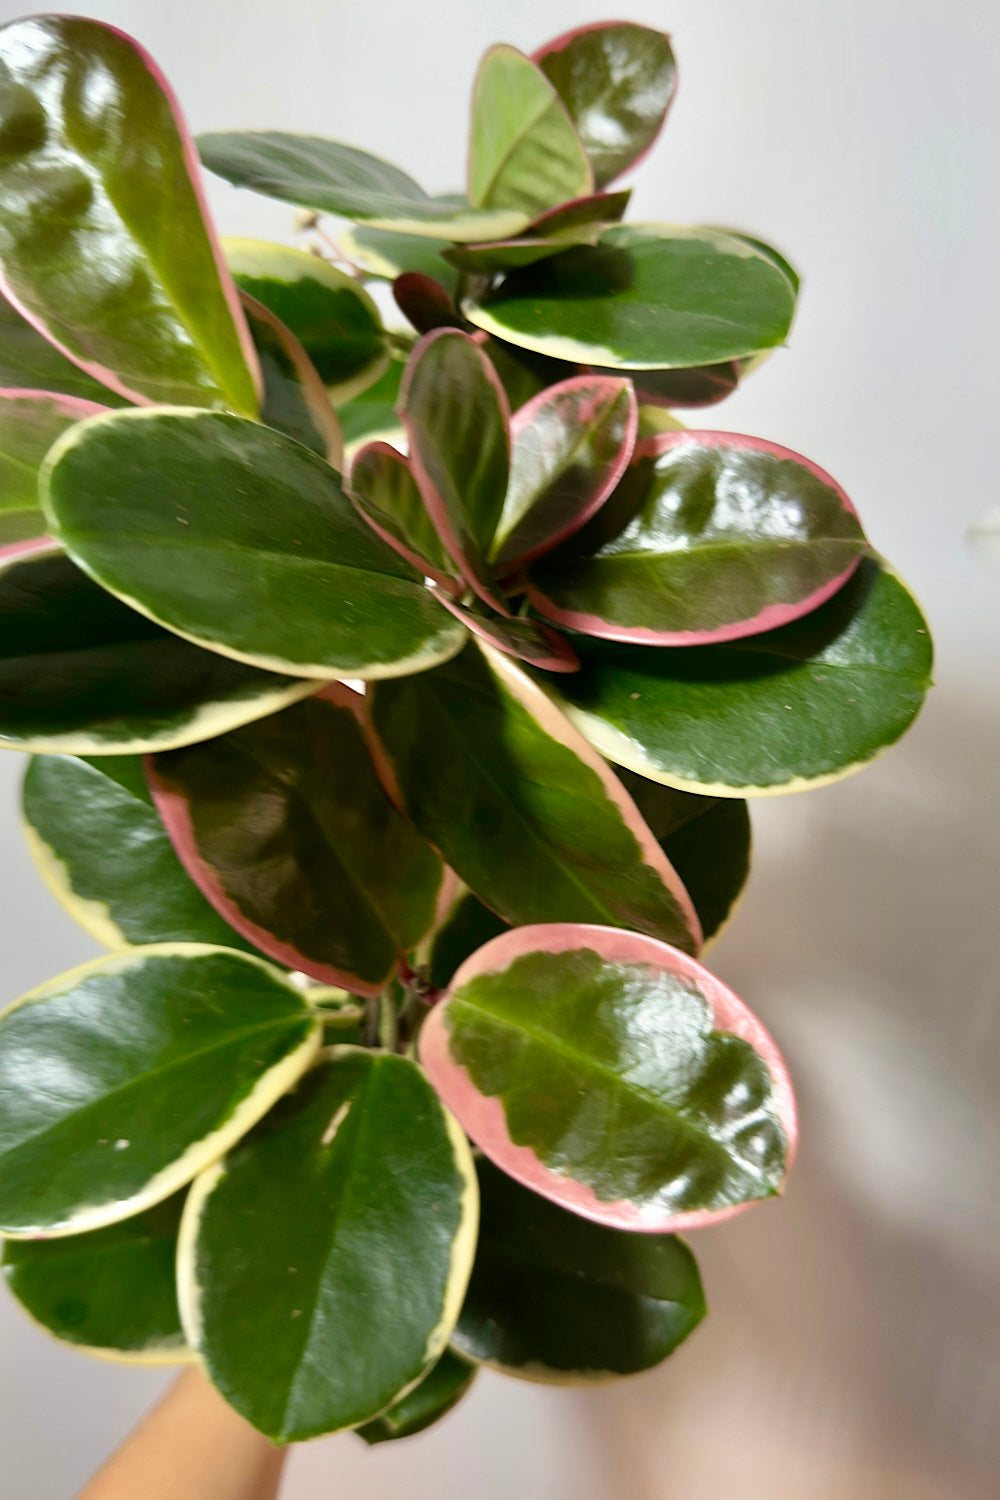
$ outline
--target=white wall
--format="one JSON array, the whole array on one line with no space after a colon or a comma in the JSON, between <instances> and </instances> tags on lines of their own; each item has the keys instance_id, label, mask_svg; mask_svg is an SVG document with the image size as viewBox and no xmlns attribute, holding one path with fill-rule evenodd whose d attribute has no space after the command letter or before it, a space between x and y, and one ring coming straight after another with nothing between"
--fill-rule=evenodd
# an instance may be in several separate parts
<instances>
[{"instance_id":1,"label":"white wall","mask_svg":"<svg viewBox=\"0 0 1000 1500\"><path fill-rule=\"evenodd\" d=\"M486 1376L461 1410L426 1438L369 1452L349 1436L313 1444L293 1458L287 1498L555 1500L854 1500L988 1500L1000 1465L1000 1259L998 946L998 582L967 551L962 532L996 495L999 205L995 153L1000 131L1000 15L993 0L842 0L834 6L791 0L635 0L622 11L674 31L683 88L664 141L640 175L635 216L744 225L787 249L806 274L793 340L712 421L786 442L830 469L854 495L872 535L924 601L939 643L938 689L906 745L863 776L809 796L757 804L758 866L739 918L712 961L778 1033L800 1085L805 1143L787 1199L696 1237L713 1316L663 1371L596 1392L553 1391ZM269 126L322 132L388 155L441 190L460 182L468 85L478 53L496 38L527 46L604 12L589 0L423 0L122 0L89 7L143 39L174 81L194 127ZM5 1300L0 1306L0 1493L15 1500L65 1500L160 1387L160 1377L91 1363L47 1343ZM42 890L16 833L17 757L2 757L4 993L11 996L92 951ZM226 232L286 236L290 212L219 186L212 195ZM0 0L0 18L11 19L22 5Z\"/></svg>"}]
</instances>

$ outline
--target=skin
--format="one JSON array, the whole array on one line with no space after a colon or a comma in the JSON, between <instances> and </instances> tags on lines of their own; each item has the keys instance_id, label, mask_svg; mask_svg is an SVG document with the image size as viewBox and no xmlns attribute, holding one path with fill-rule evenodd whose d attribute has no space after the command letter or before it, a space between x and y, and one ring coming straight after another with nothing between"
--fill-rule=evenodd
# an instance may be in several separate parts
<instances>
[{"instance_id":1,"label":"skin","mask_svg":"<svg viewBox=\"0 0 1000 1500\"><path fill-rule=\"evenodd\" d=\"M80 1493L77 1500L276 1500L288 1449L277 1449L224 1402L197 1367L190 1367L173 1384L166 1395Z\"/></svg>"}]
</instances>

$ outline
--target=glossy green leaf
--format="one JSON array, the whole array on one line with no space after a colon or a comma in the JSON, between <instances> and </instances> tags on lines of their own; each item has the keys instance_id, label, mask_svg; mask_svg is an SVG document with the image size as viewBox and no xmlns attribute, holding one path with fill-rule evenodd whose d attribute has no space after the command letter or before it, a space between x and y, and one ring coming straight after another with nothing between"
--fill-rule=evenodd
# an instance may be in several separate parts
<instances>
[{"instance_id":1,"label":"glossy green leaf","mask_svg":"<svg viewBox=\"0 0 1000 1500\"><path fill-rule=\"evenodd\" d=\"M747 803L740 799L703 797L659 784L620 767L617 773L684 884L698 914L706 942L717 935L729 917L750 873L751 827Z\"/></svg>"},{"instance_id":2,"label":"glossy green leaf","mask_svg":"<svg viewBox=\"0 0 1000 1500\"><path fill-rule=\"evenodd\" d=\"M931 680L932 648L926 622L905 586L873 558L866 558L847 585L819 611L772 632L718 645L665 649L572 638L584 670L546 685L581 732L607 757L651 779L703 794L736 797L794 792L836 780L862 767L901 736L918 713Z\"/></svg>"},{"instance_id":3,"label":"glossy green leaf","mask_svg":"<svg viewBox=\"0 0 1000 1500\"><path fill-rule=\"evenodd\" d=\"M259 415L261 422L291 437L339 469L343 462L343 441L340 425L319 375L300 343L270 310L248 294L242 292L241 301L254 341L262 374L263 392Z\"/></svg>"},{"instance_id":4,"label":"glossy green leaf","mask_svg":"<svg viewBox=\"0 0 1000 1500\"><path fill-rule=\"evenodd\" d=\"M637 409L634 393L628 380L583 375L547 389L516 412L511 424L512 447L510 477L503 509L489 554L497 567L517 568L571 536L597 511L619 481L630 459L637 431Z\"/></svg>"},{"instance_id":5,"label":"glossy green leaf","mask_svg":"<svg viewBox=\"0 0 1000 1500\"><path fill-rule=\"evenodd\" d=\"M561 98L575 124L593 166L595 185L602 187L642 159L658 136L676 88L676 66L668 35L639 24L615 22L581 26L558 37L534 54L534 58Z\"/></svg>"},{"instance_id":6,"label":"glossy green leaf","mask_svg":"<svg viewBox=\"0 0 1000 1500\"><path fill-rule=\"evenodd\" d=\"M682 431L644 441L613 500L628 520L595 550L582 551L546 558L533 568L527 593L537 611L560 624L596 636L651 645L695 645L758 634L812 612L844 585L868 547L852 504L837 482L809 460L766 440L725 433Z\"/></svg>"},{"instance_id":7,"label":"glossy green leaf","mask_svg":"<svg viewBox=\"0 0 1000 1500\"><path fill-rule=\"evenodd\" d=\"M68 427L105 409L96 403L38 390L0 389L0 546L43 535L46 525L38 501L38 470L49 448Z\"/></svg>"},{"instance_id":8,"label":"glossy green leaf","mask_svg":"<svg viewBox=\"0 0 1000 1500\"><path fill-rule=\"evenodd\" d=\"M231 183L288 202L393 231L458 241L500 238L520 232L531 216L510 207L477 208L454 196L431 197L404 171L365 151L319 137L275 131L212 132L198 137L198 149L205 166Z\"/></svg>"},{"instance_id":9,"label":"glossy green leaf","mask_svg":"<svg viewBox=\"0 0 1000 1500\"><path fill-rule=\"evenodd\" d=\"M744 1004L695 960L655 939L617 929L571 924L520 927L493 940L463 964L420 1032L419 1057L433 1085L469 1136L496 1165L525 1186L581 1216L614 1228L659 1233L716 1222L780 1191L797 1141L795 1109L787 1072L772 1039Z\"/></svg>"},{"instance_id":10,"label":"glossy green leaf","mask_svg":"<svg viewBox=\"0 0 1000 1500\"><path fill-rule=\"evenodd\" d=\"M433 937L428 960L428 978L432 989L445 989L458 967L480 947L509 928L509 924L483 904L474 894L463 889L456 899Z\"/></svg>"},{"instance_id":11,"label":"glossy green leaf","mask_svg":"<svg viewBox=\"0 0 1000 1500\"><path fill-rule=\"evenodd\" d=\"M462 603L442 593L441 602L447 610L460 620L472 636L510 657L549 672L573 672L578 670L578 660L566 637L543 621L520 616L503 618L484 605Z\"/></svg>"},{"instance_id":12,"label":"glossy green leaf","mask_svg":"<svg viewBox=\"0 0 1000 1500\"><path fill-rule=\"evenodd\" d=\"M489 48L480 65L473 88L468 169L468 198L478 208L522 211L532 216L593 191L594 180L587 154L562 102L539 68L513 46L502 44ZM482 235L478 239L503 237Z\"/></svg>"},{"instance_id":13,"label":"glossy green leaf","mask_svg":"<svg viewBox=\"0 0 1000 1500\"><path fill-rule=\"evenodd\" d=\"M99 941L112 948L172 941L196 941L243 949L248 945L209 905L182 868L152 801L139 756L100 756L91 760L71 755L32 756L24 780L22 804L28 846L48 886L73 917Z\"/></svg>"},{"instance_id":14,"label":"glossy green leaf","mask_svg":"<svg viewBox=\"0 0 1000 1500\"><path fill-rule=\"evenodd\" d=\"M509 922L592 921L639 928L693 951L700 941L697 920L681 884L619 782L547 698L510 659L471 647L446 667L377 688L371 696L373 722L410 818L472 891Z\"/></svg>"},{"instance_id":15,"label":"glossy green leaf","mask_svg":"<svg viewBox=\"0 0 1000 1500\"><path fill-rule=\"evenodd\" d=\"M219 1165L196 1182L184 1214L178 1265L182 1317L186 1332L217 1388L238 1411L275 1441L289 1442L364 1423L401 1399L441 1355L457 1318L473 1258L478 1216L475 1173L467 1143L414 1063L395 1055L336 1047L329 1062L308 1074L293 1093Z\"/></svg>"},{"instance_id":16,"label":"glossy green leaf","mask_svg":"<svg viewBox=\"0 0 1000 1500\"><path fill-rule=\"evenodd\" d=\"M49 455L42 478L43 504L54 528L76 560L106 588L164 627L236 660L305 677L376 676L417 671L457 651L465 634L440 608L415 571L366 526L343 491L339 475L315 455L280 433L237 417L185 409L156 409L109 414L73 429Z\"/></svg>"},{"instance_id":17,"label":"glossy green leaf","mask_svg":"<svg viewBox=\"0 0 1000 1500\"><path fill-rule=\"evenodd\" d=\"M484 562L503 509L508 479L509 458L508 407L502 387L488 358L466 334L448 329L427 334L410 359L401 391L399 407L408 436L411 465L427 509L445 547L477 593L488 602L498 602Z\"/></svg>"},{"instance_id":18,"label":"glossy green leaf","mask_svg":"<svg viewBox=\"0 0 1000 1500\"><path fill-rule=\"evenodd\" d=\"M49 14L16 21L0 30L0 266L4 291L26 317L87 373L131 400L229 407L250 414L257 409L253 347L204 209L193 146L171 91L150 57L122 32L92 20Z\"/></svg>"},{"instance_id":19,"label":"glossy green leaf","mask_svg":"<svg viewBox=\"0 0 1000 1500\"><path fill-rule=\"evenodd\" d=\"M95 584L54 543L36 553L0 558L0 745L9 748L88 755L113 754L165 748L196 742L274 712L315 690L315 682L266 672L203 650L158 627Z\"/></svg>"},{"instance_id":20,"label":"glossy green leaf","mask_svg":"<svg viewBox=\"0 0 1000 1500\"><path fill-rule=\"evenodd\" d=\"M385 371L389 358L378 307L357 280L317 256L279 244L247 239L226 239L222 242L227 264L237 286L270 310L298 339L335 402L343 401L369 386Z\"/></svg>"},{"instance_id":21,"label":"glossy green leaf","mask_svg":"<svg viewBox=\"0 0 1000 1500\"><path fill-rule=\"evenodd\" d=\"M461 1354L518 1377L555 1382L599 1381L645 1370L668 1357L702 1319L706 1308L696 1262L684 1242L675 1235L651 1235L618 1230L587 1221L526 1189L481 1157L477 1162L481 1201L481 1230L472 1277L451 1346Z\"/></svg>"},{"instance_id":22,"label":"glossy green leaf","mask_svg":"<svg viewBox=\"0 0 1000 1500\"><path fill-rule=\"evenodd\" d=\"M416 1435L433 1425L450 1412L469 1389L476 1374L476 1367L447 1350L415 1388L378 1417L356 1428L359 1437L370 1445Z\"/></svg>"},{"instance_id":23,"label":"glossy green leaf","mask_svg":"<svg viewBox=\"0 0 1000 1500\"><path fill-rule=\"evenodd\" d=\"M84 1234L46 1241L6 1241L3 1252L3 1275L7 1286L33 1320L58 1339L93 1355L128 1363L157 1365L186 1362L192 1358L181 1329L175 1282L176 1245L181 1212L186 1194L182 1192L123 1222Z\"/></svg>"},{"instance_id":24,"label":"glossy green leaf","mask_svg":"<svg viewBox=\"0 0 1000 1500\"><path fill-rule=\"evenodd\" d=\"M54 1237L95 1229L131 1216L176 1192L238 1140L300 1075L318 1048L320 1028L300 993L276 969L248 955L200 944L163 944L110 955L74 969L25 996L0 1016L0 1233L18 1237Z\"/></svg>"},{"instance_id":25,"label":"glossy green leaf","mask_svg":"<svg viewBox=\"0 0 1000 1500\"><path fill-rule=\"evenodd\" d=\"M783 343L794 311L795 293L786 276L765 256L743 241L712 231L655 224L629 224L608 228L596 246L579 246L507 277L497 289L462 305L466 316L477 326L517 345L563 359L617 369L656 369L706 365L750 354Z\"/></svg>"},{"instance_id":26,"label":"glossy green leaf","mask_svg":"<svg viewBox=\"0 0 1000 1500\"><path fill-rule=\"evenodd\" d=\"M373 529L424 575L445 582L455 577L456 568L446 553L428 513L408 460L388 443L375 442L365 446L355 455L349 479L349 492Z\"/></svg>"},{"instance_id":27,"label":"glossy green leaf","mask_svg":"<svg viewBox=\"0 0 1000 1500\"><path fill-rule=\"evenodd\" d=\"M149 773L159 812L187 873L222 916L266 955L328 983L371 995L381 991L399 959L431 929L443 878L443 864L389 801L377 776L359 722L363 700L341 684L255 725L190 749L156 757Z\"/></svg>"},{"instance_id":28,"label":"glossy green leaf","mask_svg":"<svg viewBox=\"0 0 1000 1500\"><path fill-rule=\"evenodd\" d=\"M452 247L452 241L373 228L364 224L351 226L341 231L337 239L337 248L344 257L372 277L392 281L405 272L417 272L433 277L454 295L458 281L456 270L443 259L442 252Z\"/></svg>"},{"instance_id":29,"label":"glossy green leaf","mask_svg":"<svg viewBox=\"0 0 1000 1500\"><path fill-rule=\"evenodd\" d=\"M74 397L110 407L127 405L125 398L102 384L69 360L33 327L4 297L0 295L0 387L42 391Z\"/></svg>"},{"instance_id":30,"label":"glossy green leaf","mask_svg":"<svg viewBox=\"0 0 1000 1500\"><path fill-rule=\"evenodd\" d=\"M396 411L404 368L403 361L393 359L384 374L374 384L344 403L338 403L337 412L344 437L347 460L351 461L366 443L377 440L390 442L399 448L405 446L405 433L402 422Z\"/></svg>"}]
</instances>

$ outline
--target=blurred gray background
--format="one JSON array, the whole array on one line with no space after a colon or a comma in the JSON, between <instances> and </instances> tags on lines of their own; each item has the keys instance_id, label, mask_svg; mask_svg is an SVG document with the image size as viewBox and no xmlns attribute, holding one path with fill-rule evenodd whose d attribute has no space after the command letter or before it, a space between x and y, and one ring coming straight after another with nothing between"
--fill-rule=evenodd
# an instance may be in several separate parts
<instances>
[{"instance_id":1,"label":"blurred gray background","mask_svg":"<svg viewBox=\"0 0 1000 1500\"><path fill-rule=\"evenodd\" d=\"M369 1452L350 1434L312 1444L293 1455L284 1499L590 1500L992 1500L1000 1491L1000 944L998 803L1000 582L970 550L963 533L998 494L1000 11L994 0L845 0L821 6L797 0L634 0L610 8L673 32L683 81L665 138L640 173L632 217L739 225L782 246L805 274L793 339L709 423L772 437L825 465L854 496L873 540L917 591L938 639L937 689L912 736L866 774L813 794L756 802L757 869L736 921L710 960L776 1032L800 1089L804 1146L786 1199L696 1236L712 1316L661 1371L597 1390L548 1389L484 1374L466 1403L432 1434ZM461 183L468 91L477 56L494 39L530 48L567 27L605 16L591 0L163 0L81 1L80 7L137 35L166 69L194 128L275 127L323 133L389 156L438 191ZM160 1390L168 1376L91 1362L49 1343L5 1297L0 1303L0 1492L12 1500L67 1500ZM19 840L16 755L2 755L4 999L91 955L93 948L47 896ZM213 183L212 198L224 232L290 238L291 211ZM0 0L3 21L23 9Z\"/></svg>"}]
</instances>

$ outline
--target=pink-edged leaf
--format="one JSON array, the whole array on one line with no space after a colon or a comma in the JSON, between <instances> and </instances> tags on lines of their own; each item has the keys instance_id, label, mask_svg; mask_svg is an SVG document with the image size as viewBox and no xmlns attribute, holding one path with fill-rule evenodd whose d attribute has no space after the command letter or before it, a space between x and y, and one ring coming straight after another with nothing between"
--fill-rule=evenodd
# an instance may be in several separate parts
<instances>
[{"instance_id":1,"label":"pink-edged leaf","mask_svg":"<svg viewBox=\"0 0 1000 1500\"><path fill-rule=\"evenodd\" d=\"M571 200L541 214L522 232L527 236L553 236L587 225L603 225L622 221L632 195L632 189L621 189L609 193L599 192Z\"/></svg>"},{"instance_id":2,"label":"pink-edged leaf","mask_svg":"<svg viewBox=\"0 0 1000 1500\"><path fill-rule=\"evenodd\" d=\"M114 27L74 16L46 15L15 21L0 30L0 60L5 80L5 145L0 164L0 288L22 315L60 351L92 377L133 402L227 407L251 415L257 410L259 373L252 340L207 214L196 153L173 94L155 63L137 43Z\"/></svg>"},{"instance_id":3,"label":"pink-edged leaf","mask_svg":"<svg viewBox=\"0 0 1000 1500\"><path fill-rule=\"evenodd\" d=\"M764 439L722 432L681 430L643 439L612 501L619 529L592 548L585 532L567 553L547 558L533 568L525 589L537 612L556 623L592 636L647 645L697 645L733 640L775 629L817 609L847 582L869 548L852 503L837 482L809 459Z\"/></svg>"},{"instance_id":4,"label":"pink-edged leaf","mask_svg":"<svg viewBox=\"0 0 1000 1500\"><path fill-rule=\"evenodd\" d=\"M323 381L301 343L269 308L249 294L241 291L240 298L252 332L261 367L264 390L259 420L294 438L322 456L338 470L343 467L344 451L343 434Z\"/></svg>"},{"instance_id":5,"label":"pink-edged leaf","mask_svg":"<svg viewBox=\"0 0 1000 1500\"><path fill-rule=\"evenodd\" d=\"M420 1034L419 1057L431 1082L471 1139L499 1168L532 1190L586 1218L621 1229L662 1234L717 1223L780 1191L797 1149L796 1109L788 1072L772 1037L744 1003L695 959L650 937L606 927L558 923L517 928L489 942L463 963Z\"/></svg>"},{"instance_id":6,"label":"pink-edged leaf","mask_svg":"<svg viewBox=\"0 0 1000 1500\"><path fill-rule=\"evenodd\" d=\"M582 374L544 390L514 413L511 422L512 454L507 493L489 557L497 567L512 571L546 552L578 531L596 512L620 481L634 449L638 422L637 402L629 379Z\"/></svg>"},{"instance_id":7,"label":"pink-edged leaf","mask_svg":"<svg viewBox=\"0 0 1000 1500\"><path fill-rule=\"evenodd\" d=\"M596 186L600 188L643 159L659 135L676 89L676 66L668 35L636 23L600 22L571 29L540 48L532 56L567 107L592 164Z\"/></svg>"},{"instance_id":8,"label":"pink-edged leaf","mask_svg":"<svg viewBox=\"0 0 1000 1500\"><path fill-rule=\"evenodd\" d=\"M38 472L44 457L57 438L75 423L105 411L106 407L90 400L43 390L0 388L0 547L5 549L38 540L47 527L38 499Z\"/></svg>"},{"instance_id":9,"label":"pink-edged leaf","mask_svg":"<svg viewBox=\"0 0 1000 1500\"><path fill-rule=\"evenodd\" d=\"M365 696L375 734L382 747L383 782L417 828L478 897L511 924L547 921L583 921L638 929L696 953L702 944L701 928L690 896L629 794L607 764L517 662L485 645L471 645L444 667L377 685Z\"/></svg>"},{"instance_id":10,"label":"pink-edged leaf","mask_svg":"<svg viewBox=\"0 0 1000 1500\"><path fill-rule=\"evenodd\" d=\"M425 336L412 353L401 388L399 410L407 433L411 468L440 539L472 589L485 601L505 615L510 613L489 575L485 560L504 506L510 462L509 409L504 389L490 361L473 339L458 330L440 329Z\"/></svg>"},{"instance_id":11,"label":"pink-edged leaf","mask_svg":"<svg viewBox=\"0 0 1000 1500\"><path fill-rule=\"evenodd\" d=\"M393 283L393 296L401 312L421 335L443 328L464 328L464 322L449 291L435 278L420 272L407 271L396 277Z\"/></svg>"},{"instance_id":12,"label":"pink-edged leaf","mask_svg":"<svg viewBox=\"0 0 1000 1500\"><path fill-rule=\"evenodd\" d=\"M676 369L634 371L632 377L638 401L643 405L664 408L692 408L718 404L736 389L742 373L739 361L727 361L713 365Z\"/></svg>"},{"instance_id":13,"label":"pink-edged leaf","mask_svg":"<svg viewBox=\"0 0 1000 1500\"><path fill-rule=\"evenodd\" d=\"M353 460L348 487L350 497L372 529L413 566L448 590L454 590L456 569L444 549L428 513L408 460L387 442L375 441L360 449Z\"/></svg>"},{"instance_id":14,"label":"pink-edged leaf","mask_svg":"<svg viewBox=\"0 0 1000 1500\"><path fill-rule=\"evenodd\" d=\"M179 858L193 881L229 925L271 958L322 981L366 995L377 994L389 980L401 955L418 944L439 918L443 895L450 899L455 889L440 860L391 803L374 768L361 696L342 684L333 684L289 710L198 746L149 758L146 771L156 805Z\"/></svg>"},{"instance_id":15,"label":"pink-edged leaf","mask_svg":"<svg viewBox=\"0 0 1000 1500\"><path fill-rule=\"evenodd\" d=\"M473 635L505 654L543 670L566 673L579 670L579 662L573 649L561 634L543 622L519 617L503 618L482 609L464 605L444 595L439 595L440 601Z\"/></svg>"}]
</instances>

